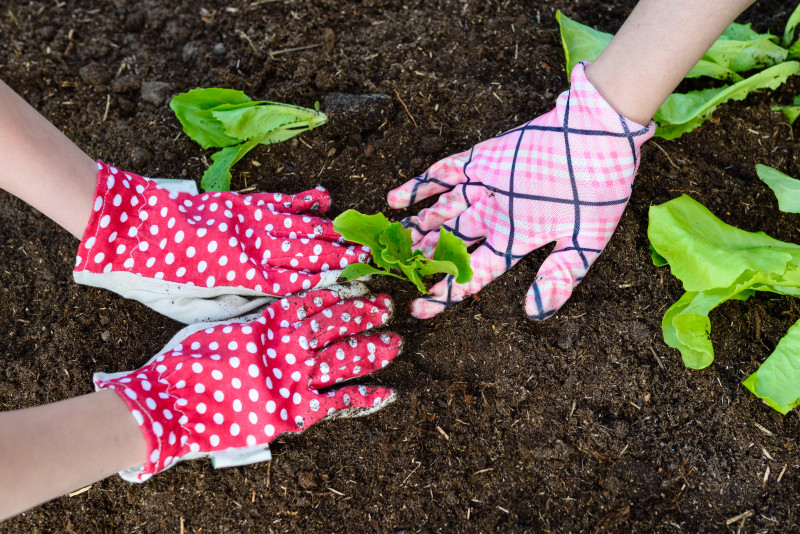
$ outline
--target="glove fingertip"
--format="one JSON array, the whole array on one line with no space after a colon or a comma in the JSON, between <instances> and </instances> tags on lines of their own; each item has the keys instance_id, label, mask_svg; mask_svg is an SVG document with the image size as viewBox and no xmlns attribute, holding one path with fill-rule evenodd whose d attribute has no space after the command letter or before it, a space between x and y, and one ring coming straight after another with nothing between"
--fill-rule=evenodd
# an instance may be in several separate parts
<instances>
[{"instance_id":1,"label":"glove fingertip","mask_svg":"<svg viewBox=\"0 0 800 534\"><path fill-rule=\"evenodd\" d=\"M440 302L423 298L412 300L410 312L412 316L418 319L427 319L432 318L444 311L446 308L444 304Z\"/></svg>"},{"instance_id":2,"label":"glove fingertip","mask_svg":"<svg viewBox=\"0 0 800 534\"><path fill-rule=\"evenodd\" d=\"M329 192L321 186L318 186L313 189L304 192L297 195L297 198L301 199L303 204L300 209L304 211L321 214L327 212L331 206L331 198Z\"/></svg>"},{"instance_id":3,"label":"glove fingertip","mask_svg":"<svg viewBox=\"0 0 800 534\"><path fill-rule=\"evenodd\" d=\"M562 280L546 277L542 277L534 283L526 296L526 313L530 319L538 321L544 320L554 315L566 302L572 294L572 285Z\"/></svg>"},{"instance_id":4,"label":"glove fingertip","mask_svg":"<svg viewBox=\"0 0 800 534\"><path fill-rule=\"evenodd\" d=\"M362 385L345 387L335 391L327 400L327 418L349 418L366 416L384 407L395 400L397 396L394 390L388 388Z\"/></svg>"},{"instance_id":5,"label":"glove fingertip","mask_svg":"<svg viewBox=\"0 0 800 534\"><path fill-rule=\"evenodd\" d=\"M387 202L392 209L402 209L411 206L411 198L410 194L407 190L407 183L391 191L387 194Z\"/></svg>"}]
</instances>

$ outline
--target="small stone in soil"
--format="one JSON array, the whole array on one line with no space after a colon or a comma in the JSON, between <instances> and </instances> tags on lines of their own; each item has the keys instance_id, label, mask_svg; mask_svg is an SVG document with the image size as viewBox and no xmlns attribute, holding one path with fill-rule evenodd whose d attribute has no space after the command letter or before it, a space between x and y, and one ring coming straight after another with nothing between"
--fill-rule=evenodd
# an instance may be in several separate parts
<instances>
[{"instance_id":1,"label":"small stone in soil","mask_svg":"<svg viewBox=\"0 0 800 534\"><path fill-rule=\"evenodd\" d=\"M171 97L171 89L169 84L165 82L155 81L150 81L141 83L141 98L145 101L156 105L160 105L166 102Z\"/></svg>"},{"instance_id":2,"label":"small stone in soil","mask_svg":"<svg viewBox=\"0 0 800 534\"><path fill-rule=\"evenodd\" d=\"M123 75L116 79L112 84L112 90L117 93L136 91L140 89L141 85L141 81L134 75Z\"/></svg>"},{"instance_id":3,"label":"small stone in soil","mask_svg":"<svg viewBox=\"0 0 800 534\"><path fill-rule=\"evenodd\" d=\"M131 159L132 163L136 169L140 169L146 166L150 162L152 158L152 154L149 150L141 146L137 146L132 149L131 154Z\"/></svg>"},{"instance_id":4,"label":"small stone in soil","mask_svg":"<svg viewBox=\"0 0 800 534\"><path fill-rule=\"evenodd\" d=\"M88 63L90 64L85 65L79 69L79 75L84 82L91 86L105 85L110 80L113 73L107 67L95 62Z\"/></svg>"}]
</instances>

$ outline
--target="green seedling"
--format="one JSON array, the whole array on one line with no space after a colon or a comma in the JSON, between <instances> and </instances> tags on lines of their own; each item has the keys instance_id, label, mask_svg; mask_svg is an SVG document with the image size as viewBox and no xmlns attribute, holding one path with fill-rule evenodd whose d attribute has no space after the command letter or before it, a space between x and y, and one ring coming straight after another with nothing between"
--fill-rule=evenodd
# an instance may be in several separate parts
<instances>
[{"instance_id":1,"label":"green seedling","mask_svg":"<svg viewBox=\"0 0 800 534\"><path fill-rule=\"evenodd\" d=\"M201 184L204 191L230 191L230 168L248 152L259 144L267 145L283 141L301 133L315 128L327 122L327 116L318 109L310 109L279 103L252 100L241 91L217 88L202 89L199 88L180 94L171 99L170 106L183 126L183 131L205 149L222 148L211 157L213 163L204 173Z\"/></svg>"},{"instance_id":2,"label":"green seedling","mask_svg":"<svg viewBox=\"0 0 800 534\"><path fill-rule=\"evenodd\" d=\"M446 273L454 276L457 283L465 283L470 281L473 274L470 264L470 258L464 242L454 235L442 228L432 259L426 258L420 250L412 251L412 243L411 232L399 223L389 221L383 214L366 215L353 210L348 210L334 219L333 224L334 230L342 235L346 240L367 246L371 249L374 266L360 263L351 264L344 268L340 277L347 281L366 275L386 275L408 280L415 284L420 292L426 293L427 289L422 279L427 276L439 273Z\"/></svg>"}]
</instances>

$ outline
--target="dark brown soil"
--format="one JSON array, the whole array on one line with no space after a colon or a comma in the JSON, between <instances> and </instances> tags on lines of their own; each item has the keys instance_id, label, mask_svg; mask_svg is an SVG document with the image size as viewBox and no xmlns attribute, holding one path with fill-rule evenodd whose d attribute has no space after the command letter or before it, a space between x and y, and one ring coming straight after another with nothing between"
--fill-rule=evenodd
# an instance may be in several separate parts
<instances>
[{"instance_id":1,"label":"dark brown soil","mask_svg":"<svg viewBox=\"0 0 800 534\"><path fill-rule=\"evenodd\" d=\"M650 262L646 235L648 207L688 192L730 224L800 242L798 216L781 214L770 191L755 177L754 164L766 163L799 177L797 127L792 130L769 104L789 101L800 89L796 78L777 91L722 107L708 125L678 141L646 143L632 200L610 245L566 306L549 321L534 324L524 316L523 297L547 251L535 252L479 295L426 322L414 321L405 310L414 294L412 286L379 279L373 288L393 294L400 306L392 327L406 337L406 353L370 380L398 388L400 401L368 418L316 425L301 435L275 441L272 463L215 471L206 460L184 463L140 486L110 477L79 496L59 498L0 525L1 532L179 532L183 523L187 532L370 531L391 532L800 531L798 438L800 425L796 412L782 418L751 395L740 382L764 360L800 312L794 299L767 295L725 305L711 316L717 361L703 372L688 370L662 340L660 323L664 310L682 294L680 283ZM142 83L169 83L167 95L201 86L233 87L259 98L311 106L317 99L331 111L331 123L295 141L254 151L235 168L234 187L293 192L321 183L334 194L334 214L348 208L405 216L386 209L385 192L437 160L549 110L566 83L555 9L606 31L615 31L636 2L463 0L416 1L296 0L214 3L152 0L136 1L11 2L0 10L0 76L92 156L148 176L200 178L209 156L185 136L165 102L154 104L142 98ZM45 217L16 199L0 193L0 329L1 335L0 410L27 407L91 392L91 372L136 369L161 347L180 325L110 292L74 285L70 273L77 242ZM780 33L794 3L762 0L742 17L760 29ZM387 99L355 99L338 95L384 94ZM726 520L750 510L753 515L728 525ZM417 127L405 112L395 92L407 103Z\"/></svg>"}]
</instances>

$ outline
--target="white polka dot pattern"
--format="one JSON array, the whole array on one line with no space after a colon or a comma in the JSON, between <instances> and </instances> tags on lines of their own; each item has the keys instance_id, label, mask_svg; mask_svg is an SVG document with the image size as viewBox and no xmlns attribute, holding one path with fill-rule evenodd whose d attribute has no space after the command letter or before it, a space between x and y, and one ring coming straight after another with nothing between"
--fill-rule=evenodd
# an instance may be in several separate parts
<instances>
[{"instance_id":1,"label":"white polka dot pattern","mask_svg":"<svg viewBox=\"0 0 800 534\"><path fill-rule=\"evenodd\" d=\"M157 186L153 181L99 162L94 208L78 251L75 272L102 273L128 272L147 278L208 288L228 287L240 288L274 296L285 296L313 288L319 289L323 274L332 266L343 267L351 263L368 261L369 249L358 245L347 245L333 229L331 221L307 213L324 213L330 206L330 196L322 187L294 195L275 193L256 193L244 195L226 192L218 192L195 195L168 191ZM334 282L336 276L326 276L324 280ZM124 296L126 289L120 288L119 292Z\"/></svg>"},{"instance_id":2,"label":"white polka dot pattern","mask_svg":"<svg viewBox=\"0 0 800 534\"><path fill-rule=\"evenodd\" d=\"M258 319L250 323L217 323L190 335L137 371L95 381L97 389L114 389L126 403L140 426L148 444L147 460L138 476L140 482L169 467L190 452L207 453L268 443L283 432L297 432L343 409L376 409L388 402L394 394L391 389L361 386L345 387L321 395L317 390L377 370L386 365L399 353L403 341L396 333L367 331L387 322L392 314L392 300L386 295L343 300L334 291L320 290L282 299L266 308Z\"/></svg>"}]
</instances>

